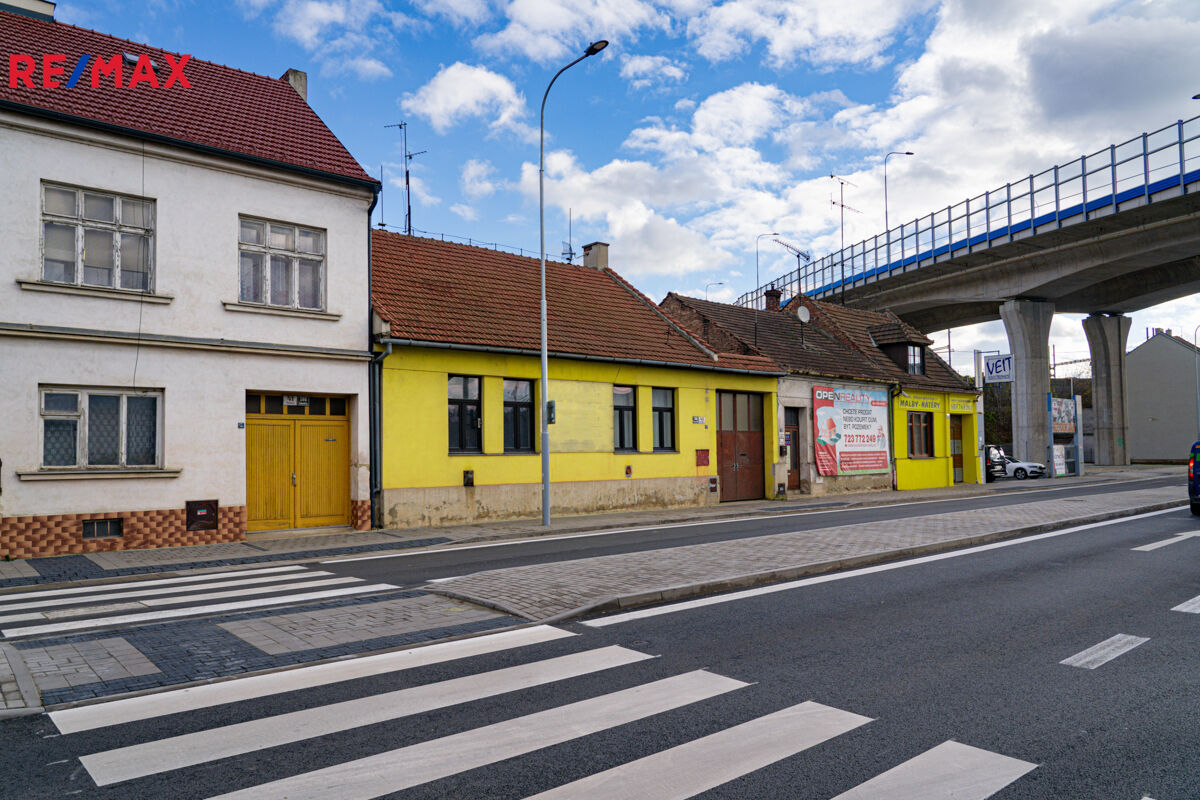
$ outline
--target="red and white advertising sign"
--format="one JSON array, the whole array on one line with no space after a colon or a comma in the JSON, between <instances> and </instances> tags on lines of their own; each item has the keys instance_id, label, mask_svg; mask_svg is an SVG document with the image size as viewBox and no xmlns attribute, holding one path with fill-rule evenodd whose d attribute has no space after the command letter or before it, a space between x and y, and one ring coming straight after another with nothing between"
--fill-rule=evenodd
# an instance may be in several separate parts
<instances>
[{"instance_id":1,"label":"red and white advertising sign","mask_svg":"<svg viewBox=\"0 0 1200 800\"><path fill-rule=\"evenodd\" d=\"M887 391L828 387L813 387L813 415L816 464L820 475L829 476L880 473L889 471Z\"/></svg>"}]
</instances>

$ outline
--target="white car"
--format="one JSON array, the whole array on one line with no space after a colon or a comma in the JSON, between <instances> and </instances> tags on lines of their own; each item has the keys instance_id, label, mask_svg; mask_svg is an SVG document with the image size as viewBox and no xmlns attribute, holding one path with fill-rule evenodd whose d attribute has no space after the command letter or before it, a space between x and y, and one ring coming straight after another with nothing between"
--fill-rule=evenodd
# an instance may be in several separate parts
<instances>
[{"instance_id":1,"label":"white car","mask_svg":"<svg viewBox=\"0 0 1200 800\"><path fill-rule=\"evenodd\" d=\"M1006 475L1011 478L1022 480L1029 478L1042 477L1045 473L1045 465L1040 463L1019 461L1006 455L1003 456Z\"/></svg>"}]
</instances>

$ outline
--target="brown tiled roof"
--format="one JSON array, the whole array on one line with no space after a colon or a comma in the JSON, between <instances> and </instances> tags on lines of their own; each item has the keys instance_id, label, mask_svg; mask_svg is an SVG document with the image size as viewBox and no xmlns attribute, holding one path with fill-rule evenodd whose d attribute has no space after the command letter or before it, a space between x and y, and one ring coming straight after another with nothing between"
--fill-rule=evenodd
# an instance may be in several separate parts
<instances>
[{"instance_id":1,"label":"brown tiled roof","mask_svg":"<svg viewBox=\"0 0 1200 800\"><path fill-rule=\"evenodd\" d=\"M875 325L868 328L868 333L876 346L882 346L892 344L910 344L927 346L932 344L932 340L901 322L888 322L883 324Z\"/></svg>"},{"instance_id":2,"label":"brown tiled roof","mask_svg":"<svg viewBox=\"0 0 1200 800\"><path fill-rule=\"evenodd\" d=\"M889 312L866 311L803 298L801 302L811 311L810 323L803 324L795 317L796 300L780 311L766 311L707 301L671 293L661 304L695 332L711 326L736 338L750 352L760 352L796 373L899 383L907 387L971 391L968 383L932 351L927 349L926 375L909 375L879 349L879 345L894 343L932 343L929 339ZM872 331L889 331L895 342L872 341ZM706 330L706 338L716 338ZM757 324L757 346L754 338Z\"/></svg>"},{"instance_id":3,"label":"brown tiled roof","mask_svg":"<svg viewBox=\"0 0 1200 800\"><path fill-rule=\"evenodd\" d=\"M540 265L537 259L461 244L376 230L372 232L372 301L377 314L390 325L390 339L502 348L531 352L540 350ZM554 355L673 364L697 368L781 374L786 371L770 359L751 353L716 354L613 271L547 261L548 350Z\"/></svg>"},{"instance_id":4,"label":"brown tiled roof","mask_svg":"<svg viewBox=\"0 0 1200 800\"><path fill-rule=\"evenodd\" d=\"M0 11L0 54L28 54L35 59L32 88L0 78L0 109L36 114L79 124L96 124L125 131L134 136L146 136L354 180L377 184L284 78L270 78L191 57L182 70L191 87L154 88L144 83L127 88L135 65L122 62L123 88L114 88L113 77L101 77L96 87L91 86L92 68L98 58L107 60L125 53L151 56L159 83L165 83L171 72L166 55L179 62L179 54L71 25ZM74 87L43 88L41 54L64 54L66 59L57 63L67 73L56 80L65 85L83 54L92 56Z\"/></svg>"}]
</instances>

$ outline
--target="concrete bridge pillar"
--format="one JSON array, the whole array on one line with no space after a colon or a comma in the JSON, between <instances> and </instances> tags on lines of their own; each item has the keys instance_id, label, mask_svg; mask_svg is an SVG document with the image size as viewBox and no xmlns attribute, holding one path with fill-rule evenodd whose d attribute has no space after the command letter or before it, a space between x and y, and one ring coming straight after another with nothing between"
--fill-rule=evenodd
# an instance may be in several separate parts
<instances>
[{"instance_id":1,"label":"concrete bridge pillar","mask_svg":"<svg viewBox=\"0 0 1200 800\"><path fill-rule=\"evenodd\" d=\"M1004 302L1000 308L1000 314L1005 326L1011 352L1014 356L1012 394L1013 455L1019 459L1045 463L1048 457L1048 447L1050 443L1047 398L1050 388L1049 369L1050 365L1049 334L1054 312L1054 303L1046 301L1017 299Z\"/></svg>"},{"instance_id":2,"label":"concrete bridge pillar","mask_svg":"<svg viewBox=\"0 0 1200 800\"><path fill-rule=\"evenodd\" d=\"M1131 322L1129 317L1118 314L1111 315L1093 314L1082 320L1090 351L1093 380L1093 406L1095 417L1095 463L1099 465L1126 465L1130 464L1126 440L1128 431L1126 369L1126 344Z\"/></svg>"}]
</instances>

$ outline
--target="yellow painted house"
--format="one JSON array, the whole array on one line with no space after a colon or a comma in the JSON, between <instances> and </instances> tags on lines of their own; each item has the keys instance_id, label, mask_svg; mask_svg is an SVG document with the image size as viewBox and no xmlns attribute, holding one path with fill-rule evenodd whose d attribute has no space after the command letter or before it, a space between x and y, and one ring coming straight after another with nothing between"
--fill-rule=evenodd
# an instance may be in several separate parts
<instances>
[{"instance_id":1,"label":"yellow painted house","mask_svg":"<svg viewBox=\"0 0 1200 800\"><path fill-rule=\"evenodd\" d=\"M396 527L537 516L541 511L539 261L467 245L375 231L372 238L379 440L375 485L377 524ZM551 510L555 514L638 508L688 506L775 496L778 455L775 391L780 368L765 357L718 353L674 321L607 266L607 244L587 245L584 266L547 262L549 397L556 409L549 431Z\"/></svg>"}]
</instances>

